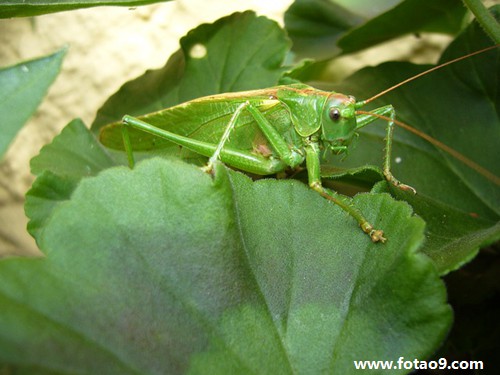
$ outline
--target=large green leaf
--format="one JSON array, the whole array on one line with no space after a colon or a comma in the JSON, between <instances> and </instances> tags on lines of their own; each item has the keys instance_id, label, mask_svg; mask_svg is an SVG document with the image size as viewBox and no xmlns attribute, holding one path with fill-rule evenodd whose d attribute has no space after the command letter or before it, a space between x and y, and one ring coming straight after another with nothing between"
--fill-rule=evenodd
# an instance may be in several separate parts
<instances>
[{"instance_id":1,"label":"large green leaf","mask_svg":"<svg viewBox=\"0 0 500 375\"><path fill-rule=\"evenodd\" d=\"M450 323L450 311L445 302L444 289L431 262L416 250L423 239L423 221L411 215L410 207L383 194L357 196L356 203L372 221L384 227L390 240L384 245L374 245L347 214L295 180L265 180L254 182L242 174L217 166L215 180L192 165L163 159L149 159L133 170L123 167L112 168L82 180L70 199L53 210L39 241L46 258L34 260L5 260L0 263L0 361L14 367L60 374L131 373L354 373L353 360L427 358L442 341Z\"/></svg>"},{"instance_id":2,"label":"large green leaf","mask_svg":"<svg viewBox=\"0 0 500 375\"><path fill-rule=\"evenodd\" d=\"M167 0L2 0L0 3L0 18L22 17L39 15L82 8L85 8L97 6L129 6L129 7L149 4L162 1L169 1Z\"/></svg>"},{"instance_id":3,"label":"large green leaf","mask_svg":"<svg viewBox=\"0 0 500 375\"><path fill-rule=\"evenodd\" d=\"M207 95L255 89L276 85L283 71L282 64L290 44L283 31L276 23L264 17L258 17L252 12L244 12L225 17L212 24L204 24L191 31L181 39L181 49L171 57L164 68L147 72L142 76L126 84L114 95L109 99L99 111L92 128L95 132L104 125L121 119L124 114L139 115L160 110L186 101Z\"/></svg>"},{"instance_id":4,"label":"large green leaf","mask_svg":"<svg viewBox=\"0 0 500 375\"><path fill-rule=\"evenodd\" d=\"M37 59L20 63L11 67L0 69L0 107L1 119L0 128L1 132L0 137L0 158L4 154L12 140L20 129L30 117L39 105L46 93L49 87L54 81L60 70L61 65L66 49L62 49L54 54Z\"/></svg>"}]
</instances>

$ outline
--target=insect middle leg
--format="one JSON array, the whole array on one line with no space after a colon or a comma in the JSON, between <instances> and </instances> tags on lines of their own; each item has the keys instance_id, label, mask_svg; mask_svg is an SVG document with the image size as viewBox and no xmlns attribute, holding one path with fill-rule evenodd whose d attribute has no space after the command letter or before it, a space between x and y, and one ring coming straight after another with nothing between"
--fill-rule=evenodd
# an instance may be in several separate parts
<instances>
[{"instance_id":1,"label":"insect middle leg","mask_svg":"<svg viewBox=\"0 0 500 375\"><path fill-rule=\"evenodd\" d=\"M318 143L312 140L310 143L306 145L306 161L308 172L309 184L311 188L319 193L323 197L333 202L340 207L355 219L358 223L363 231L368 234L373 242L380 242L385 243L386 239L382 230L375 229L364 216L352 203L351 198L335 192L322 186L320 168L320 151Z\"/></svg>"}]
</instances>

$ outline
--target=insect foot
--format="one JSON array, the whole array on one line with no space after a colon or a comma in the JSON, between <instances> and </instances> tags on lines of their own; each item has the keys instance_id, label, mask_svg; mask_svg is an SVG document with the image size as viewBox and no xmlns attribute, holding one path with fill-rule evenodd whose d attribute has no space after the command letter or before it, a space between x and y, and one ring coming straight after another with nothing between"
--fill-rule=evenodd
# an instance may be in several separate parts
<instances>
[{"instance_id":1,"label":"insect foot","mask_svg":"<svg viewBox=\"0 0 500 375\"><path fill-rule=\"evenodd\" d=\"M310 187L317 192L323 197L331 201L337 205L350 215L356 220L363 231L368 234L373 242L378 242L385 243L386 239L383 235L384 234L382 230L377 230L368 222L364 216L352 203L351 199L347 197L328 189L324 188L319 181L314 181L310 183Z\"/></svg>"},{"instance_id":2,"label":"insect foot","mask_svg":"<svg viewBox=\"0 0 500 375\"><path fill-rule=\"evenodd\" d=\"M398 180L388 171L384 171L384 175L387 181L394 186L404 191L409 191L416 195L417 191L412 187L408 185L402 183Z\"/></svg>"},{"instance_id":3,"label":"insect foot","mask_svg":"<svg viewBox=\"0 0 500 375\"><path fill-rule=\"evenodd\" d=\"M205 165L206 166L201 167L201 170L206 173L212 176L214 176L214 163L210 161Z\"/></svg>"},{"instance_id":4,"label":"insect foot","mask_svg":"<svg viewBox=\"0 0 500 375\"><path fill-rule=\"evenodd\" d=\"M413 193L415 195L417 193L415 189L412 187L408 185L400 183L397 187L404 191L409 191Z\"/></svg>"},{"instance_id":5,"label":"insect foot","mask_svg":"<svg viewBox=\"0 0 500 375\"><path fill-rule=\"evenodd\" d=\"M383 230L377 230L372 227L370 223L364 223L361 227L364 232L368 234L373 242L379 242L384 243L388 240L383 236L384 234Z\"/></svg>"}]
</instances>

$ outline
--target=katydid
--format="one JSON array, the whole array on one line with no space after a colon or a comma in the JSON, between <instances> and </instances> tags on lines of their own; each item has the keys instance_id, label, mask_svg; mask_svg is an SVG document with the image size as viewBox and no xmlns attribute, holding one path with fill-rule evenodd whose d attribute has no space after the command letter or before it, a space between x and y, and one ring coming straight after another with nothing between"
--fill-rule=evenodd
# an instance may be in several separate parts
<instances>
[{"instance_id":1,"label":"katydid","mask_svg":"<svg viewBox=\"0 0 500 375\"><path fill-rule=\"evenodd\" d=\"M242 92L213 95L197 99L140 118L124 115L121 126L124 145L113 145L112 134L117 124L107 125L101 132L101 142L107 146L125 149L130 167L134 167L133 146L137 150L136 144L131 140L129 130L131 128L157 136L158 142L167 141L209 158L208 163L203 169L206 173L213 173L214 164L220 161L239 170L259 175L270 175L297 168L305 163L308 173L308 185L323 197L338 205L355 219L363 231L368 234L373 242L386 242L383 230L375 228L351 202L350 198L322 186L321 175L321 153L327 151L337 154L345 154L358 130L380 118L387 121L383 170L386 180L397 188L415 193L415 189L399 181L391 172L391 151L394 125L401 125L448 152L500 186L500 179L442 143L396 120L396 112L390 104L368 112L360 109L367 103L425 74L469 57L499 47L496 45L450 61L423 72L385 90L369 99L358 101L352 96L319 90L304 84L295 84ZM206 115L197 126L190 117L191 108L205 108ZM154 120L160 113L163 120L175 123L178 133L163 129ZM137 147L146 150L155 146L151 144L142 144L141 136L136 134Z\"/></svg>"}]
</instances>

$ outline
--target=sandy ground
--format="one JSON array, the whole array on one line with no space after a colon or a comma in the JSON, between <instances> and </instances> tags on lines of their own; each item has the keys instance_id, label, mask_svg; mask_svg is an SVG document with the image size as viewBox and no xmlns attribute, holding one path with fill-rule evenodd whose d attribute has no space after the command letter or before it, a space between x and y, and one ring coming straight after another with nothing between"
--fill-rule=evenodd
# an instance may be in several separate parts
<instances>
[{"instance_id":1,"label":"sandy ground","mask_svg":"<svg viewBox=\"0 0 500 375\"><path fill-rule=\"evenodd\" d=\"M0 66L4 67L52 53L68 44L69 50L64 61L62 71L38 110L18 135L0 164L0 254L38 254L34 240L26 232L26 220L23 209L24 195L31 185L33 178L29 171L29 160L70 121L75 118L82 118L87 125L91 123L99 107L128 80L143 74L145 70L158 68L164 65L168 57L179 48L178 41L184 34L201 23L210 22L236 11L252 9L281 23L285 11L293 0L233 0L229 1L177 0L172 2L130 9L118 7L104 7L65 12L30 18L0 20ZM404 40L374 49L360 57L355 55L343 64L353 70L368 62L372 65L389 58L380 48L400 57L409 55L423 44L428 44L425 39L416 40L412 35L410 43ZM438 38L437 45L444 42Z\"/></svg>"}]
</instances>

